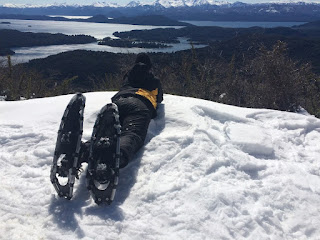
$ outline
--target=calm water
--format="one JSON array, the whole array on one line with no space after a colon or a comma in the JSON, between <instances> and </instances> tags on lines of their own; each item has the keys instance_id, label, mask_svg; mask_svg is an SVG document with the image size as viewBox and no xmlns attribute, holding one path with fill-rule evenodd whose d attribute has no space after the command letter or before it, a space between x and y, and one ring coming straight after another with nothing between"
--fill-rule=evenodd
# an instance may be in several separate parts
<instances>
[{"instance_id":1,"label":"calm water","mask_svg":"<svg viewBox=\"0 0 320 240\"><path fill-rule=\"evenodd\" d=\"M180 44L169 44L173 46L169 48L152 49L136 48L127 48L113 47L96 44L98 43L81 44L46 46L33 47L13 48L16 53L12 58L13 63L15 64L24 62L28 62L29 60L48 57L48 56L63 52L75 50L83 50L100 51L104 51L116 53L129 53L152 52L174 52L189 49L191 48L191 46L187 39L180 38ZM199 48L204 47L207 45L195 45L193 46Z\"/></svg>"},{"instance_id":2,"label":"calm water","mask_svg":"<svg viewBox=\"0 0 320 240\"><path fill-rule=\"evenodd\" d=\"M254 26L267 28L282 27L291 27L296 25L300 25L305 23L307 22L240 22L234 21L236 22L222 21L181 21L184 22L189 23L198 26L214 26L230 28L245 28L254 27Z\"/></svg>"},{"instance_id":3,"label":"calm water","mask_svg":"<svg viewBox=\"0 0 320 240\"><path fill-rule=\"evenodd\" d=\"M160 28L167 28L170 26L142 26L138 25L118 24L98 23L76 22L53 21L23 20L1 19L1 22L9 22L12 24L0 24L0 29L13 29L25 32L33 32L37 33L41 32L52 33L61 33L69 35L84 34L93 36L98 39L101 39L107 37L114 37L113 33L117 31L121 32L125 31ZM40 58L44 58L51 55L67 51L82 49L84 50L103 51L118 53L128 53L151 52L173 52L192 48L186 39L179 39L182 41L178 44L169 44L173 47L168 48L158 49L126 48L113 47L100 45L96 43L84 44L60 45L50 46L14 48L16 54L12 57L13 63L17 63L26 62L32 59ZM172 26L176 28L182 28L176 26ZM205 45L199 45L198 47L202 47Z\"/></svg>"},{"instance_id":4,"label":"calm water","mask_svg":"<svg viewBox=\"0 0 320 240\"><path fill-rule=\"evenodd\" d=\"M96 23L78 22L50 21L27 20L0 19L1 22L9 22L12 24L0 24L0 29L14 29L25 32L33 32L37 33L41 32L52 33L61 33L69 35L73 35L82 34L94 36L95 38L100 39L107 37L114 37L113 33L117 31L121 32L124 31L138 30L160 28L168 28L168 26L145 26L122 24ZM98 45L97 43L83 44L62 45L35 47L26 47L13 49L16 53L12 58L14 64L28 61L32 59L40 58L44 58L51 55L67 51L77 50L79 49L97 51L104 51L118 53L160 52L172 52L190 49L191 46L187 40L182 38L179 44L169 44L173 47L168 48L156 49L130 48L123 48ZM254 26L267 27L273 27L284 26L289 27L295 25L304 24L301 22L223 22L201 21L184 21L199 26L241 27L245 28ZM206 46L204 45L195 45L197 48Z\"/></svg>"},{"instance_id":5,"label":"calm water","mask_svg":"<svg viewBox=\"0 0 320 240\"><path fill-rule=\"evenodd\" d=\"M69 19L87 19L93 16L73 16L59 15L47 15L50 17L63 17Z\"/></svg>"},{"instance_id":6,"label":"calm water","mask_svg":"<svg viewBox=\"0 0 320 240\"><path fill-rule=\"evenodd\" d=\"M41 32L50 33L61 33L69 35L73 35L80 34L90 35L98 39L101 39L107 37L113 37L113 33L117 31L121 32L123 31L140 30L144 29L165 28L169 26L162 26L158 27L154 26L142 26L138 25L118 24L100 23L78 22L54 21L25 20L0 19L1 22L9 22L12 24L0 24L0 28L13 29L25 32L33 32L37 33Z\"/></svg>"}]
</instances>

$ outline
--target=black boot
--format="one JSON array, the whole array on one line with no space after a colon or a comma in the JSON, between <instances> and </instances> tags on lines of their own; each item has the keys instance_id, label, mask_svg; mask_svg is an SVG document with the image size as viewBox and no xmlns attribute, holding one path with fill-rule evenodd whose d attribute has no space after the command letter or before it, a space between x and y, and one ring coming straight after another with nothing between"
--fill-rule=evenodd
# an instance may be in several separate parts
<instances>
[{"instance_id":1,"label":"black boot","mask_svg":"<svg viewBox=\"0 0 320 240\"><path fill-rule=\"evenodd\" d=\"M126 167L128 165L129 159L127 154L122 150L121 149L120 156L120 160L119 167L122 168Z\"/></svg>"},{"instance_id":2,"label":"black boot","mask_svg":"<svg viewBox=\"0 0 320 240\"><path fill-rule=\"evenodd\" d=\"M89 156L90 152L89 153L90 145L90 141L86 141L88 142L81 142L81 145L79 155L79 161L78 159L79 165L80 165L85 162L88 163Z\"/></svg>"}]
</instances>

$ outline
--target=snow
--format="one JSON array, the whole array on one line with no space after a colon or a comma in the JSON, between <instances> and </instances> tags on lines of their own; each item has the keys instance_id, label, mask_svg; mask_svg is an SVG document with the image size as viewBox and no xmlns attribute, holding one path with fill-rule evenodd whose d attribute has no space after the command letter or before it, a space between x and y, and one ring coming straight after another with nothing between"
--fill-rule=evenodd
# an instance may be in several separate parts
<instances>
[{"instance_id":1,"label":"snow","mask_svg":"<svg viewBox=\"0 0 320 240\"><path fill-rule=\"evenodd\" d=\"M157 3L161 5L166 8L175 7L183 7L187 4L185 4L185 0L156 0L155 4Z\"/></svg>"},{"instance_id":2,"label":"snow","mask_svg":"<svg viewBox=\"0 0 320 240\"><path fill-rule=\"evenodd\" d=\"M129 2L127 5L125 6L130 8L131 7L136 7L141 6L141 4L138 0L138 2L134 1Z\"/></svg>"},{"instance_id":3,"label":"snow","mask_svg":"<svg viewBox=\"0 0 320 240\"><path fill-rule=\"evenodd\" d=\"M102 2L96 2L92 4L92 6L97 7L111 7L116 8L120 6L116 3L114 1L113 3L103 2Z\"/></svg>"},{"instance_id":4,"label":"snow","mask_svg":"<svg viewBox=\"0 0 320 240\"><path fill-rule=\"evenodd\" d=\"M131 239L319 239L320 233L320 120L312 116L264 109L251 109L235 107L197 99L169 95L165 95L164 103L160 105L159 114L150 124L145 146L138 153L130 164L120 172L120 182L114 202L111 206L96 206L85 187L85 171L77 182L72 201L58 198L49 178L57 131L63 111L72 95L63 96L12 102L0 101L0 108L0 192L0 239L46 239L50 240L81 239ZM109 102L114 92L85 93L87 98L83 140L89 139L96 116L101 107Z\"/></svg>"},{"instance_id":5,"label":"snow","mask_svg":"<svg viewBox=\"0 0 320 240\"><path fill-rule=\"evenodd\" d=\"M207 5L228 5L233 4L231 5L242 4L267 4L271 3L276 4L319 4L320 0L275 0L257 1L251 2L253 1L247 0L242 2L237 1L213 0L155 0L153 1L142 1L144 2L136 1L128 1L122 4L115 1L111 2L102 1L102 2L99 1L91 3L78 3L74 4L66 3L57 3L57 2L49 4L34 4L26 3L28 4L16 3L5 3L0 6L4 7L13 8L32 8L51 7L55 6L60 7L65 7L69 6L78 7L88 6L99 7L103 8L104 7L113 7L111 8L128 7L128 8L149 5L155 5L159 4L166 8L177 7L189 7Z\"/></svg>"},{"instance_id":6,"label":"snow","mask_svg":"<svg viewBox=\"0 0 320 240\"><path fill-rule=\"evenodd\" d=\"M207 0L156 0L154 4L159 4L166 8L175 7L187 7L185 6L191 7L195 6L208 5L208 4L213 5L225 5L229 3L226 1Z\"/></svg>"}]
</instances>

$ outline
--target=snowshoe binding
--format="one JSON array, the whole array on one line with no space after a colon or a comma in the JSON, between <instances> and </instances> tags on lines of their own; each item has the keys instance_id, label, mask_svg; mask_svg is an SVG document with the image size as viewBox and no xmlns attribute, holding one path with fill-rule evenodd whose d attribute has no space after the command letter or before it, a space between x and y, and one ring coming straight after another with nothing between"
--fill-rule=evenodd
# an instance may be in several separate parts
<instances>
[{"instance_id":1,"label":"snowshoe binding","mask_svg":"<svg viewBox=\"0 0 320 240\"><path fill-rule=\"evenodd\" d=\"M121 126L120 126L118 109L116 104L111 103L102 108L96 120L90 142L89 159L87 173L87 187L91 194L94 200L98 205L102 204L106 204L110 205L113 201L118 183L119 175L120 151L120 140Z\"/></svg>"},{"instance_id":2,"label":"snowshoe binding","mask_svg":"<svg viewBox=\"0 0 320 240\"><path fill-rule=\"evenodd\" d=\"M67 199L71 199L73 195L73 187L75 182L75 178L79 176L78 175L80 164L78 163L83 129L83 116L86 98L81 93L77 93L70 101L65 110L61 122L60 127L58 131L58 135L53 160L53 165L52 165L50 178L53 185L59 196Z\"/></svg>"}]
</instances>

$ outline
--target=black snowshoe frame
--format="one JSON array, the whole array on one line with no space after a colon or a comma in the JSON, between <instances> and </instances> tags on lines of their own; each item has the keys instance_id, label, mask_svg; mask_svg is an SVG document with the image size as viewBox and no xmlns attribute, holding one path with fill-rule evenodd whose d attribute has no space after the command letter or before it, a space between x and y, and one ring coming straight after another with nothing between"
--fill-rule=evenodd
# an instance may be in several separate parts
<instances>
[{"instance_id":1,"label":"black snowshoe frame","mask_svg":"<svg viewBox=\"0 0 320 240\"><path fill-rule=\"evenodd\" d=\"M104 106L101 110L96 120L91 138L90 149L87 173L87 188L90 192L94 200L98 205L102 204L106 204L110 205L114 199L115 194L119 179L120 149L120 143L121 125L120 125L118 108L116 104L112 103Z\"/></svg>"},{"instance_id":2,"label":"black snowshoe frame","mask_svg":"<svg viewBox=\"0 0 320 240\"><path fill-rule=\"evenodd\" d=\"M83 117L86 98L81 93L77 93L70 101L65 110L62 118L58 133L56 145L50 177L52 183L59 196L64 198L71 199L73 195L73 189L76 177L77 177L79 169L79 164L78 164L81 141L83 130ZM67 184L60 184L58 177L62 177L67 178Z\"/></svg>"},{"instance_id":3,"label":"black snowshoe frame","mask_svg":"<svg viewBox=\"0 0 320 240\"><path fill-rule=\"evenodd\" d=\"M90 142L87 176L87 188L90 192L94 200L98 205L102 204L106 204L110 205L114 199L116 190L119 180L120 148L120 143L121 125L120 125L118 108L116 104L112 103L104 106L99 113L95 122ZM65 110L59 127L56 145L50 177L52 183L59 196L70 200L73 196L73 192L75 180L78 176L80 168L79 156L81 145L81 141L83 130L83 119L86 97L78 92L70 101ZM65 182L60 184L61 177Z\"/></svg>"}]
</instances>

